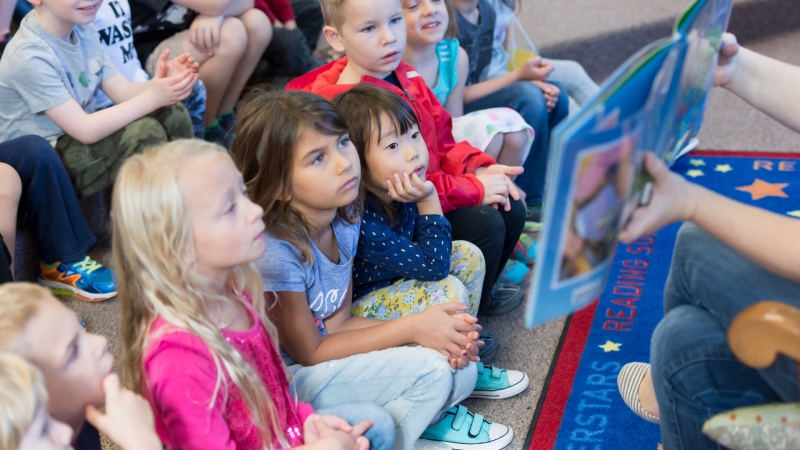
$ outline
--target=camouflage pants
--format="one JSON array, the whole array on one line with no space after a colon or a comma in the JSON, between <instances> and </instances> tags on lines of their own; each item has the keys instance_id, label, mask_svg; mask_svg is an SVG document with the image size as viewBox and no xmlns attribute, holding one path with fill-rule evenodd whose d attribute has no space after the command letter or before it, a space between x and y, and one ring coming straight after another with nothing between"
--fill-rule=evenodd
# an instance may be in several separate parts
<instances>
[{"instance_id":1,"label":"camouflage pants","mask_svg":"<svg viewBox=\"0 0 800 450\"><path fill-rule=\"evenodd\" d=\"M191 119L185 107L180 102L170 106L161 108L146 116L133 122L109 136L93 144L84 144L68 135L58 138L55 148L59 154L79 196L85 197L111 186L122 163L129 157L149 147L177 139L194 137Z\"/></svg>"}]
</instances>

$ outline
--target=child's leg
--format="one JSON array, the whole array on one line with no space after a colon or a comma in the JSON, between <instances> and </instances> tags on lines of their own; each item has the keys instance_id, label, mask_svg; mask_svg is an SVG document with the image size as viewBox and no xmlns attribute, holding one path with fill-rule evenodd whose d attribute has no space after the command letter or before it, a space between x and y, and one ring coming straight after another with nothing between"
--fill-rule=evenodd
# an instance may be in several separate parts
<instances>
[{"instance_id":1,"label":"child's leg","mask_svg":"<svg viewBox=\"0 0 800 450\"><path fill-rule=\"evenodd\" d=\"M205 137L205 120L207 93L204 83L198 79L193 88L189 97L182 101L190 117L195 138L202 139Z\"/></svg>"},{"instance_id":2,"label":"child's leg","mask_svg":"<svg viewBox=\"0 0 800 450\"><path fill-rule=\"evenodd\" d=\"M375 403L383 407L394 419L396 435L394 449L409 449L424 431L444 410L468 397L474 389L477 379L477 370L475 364L453 372L446 357L433 350L421 347L398 347L359 355L308 367L294 365L289 368L294 374L292 382L299 401L310 402L315 409L320 409L348 403L365 401Z\"/></svg>"},{"instance_id":3,"label":"child's leg","mask_svg":"<svg viewBox=\"0 0 800 450\"><path fill-rule=\"evenodd\" d=\"M469 298L467 290L459 279L449 274L445 279L438 281L402 280L384 288L376 290L354 301L351 310L353 315L389 321L420 312L434 305L450 302L460 302L468 306Z\"/></svg>"},{"instance_id":4,"label":"child's leg","mask_svg":"<svg viewBox=\"0 0 800 450\"><path fill-rule=\"evenodd\" d=\"M249 78L260 60L272 37L273 30L270 21L264 13L256 8L252 8L238 17L244 27L246 34L246 42L243 54L235 65L235 69L231 76L226 89L220 101L216 117L225 112L233 109L241 94Z\"/></svg>"},{"instance_id":5,"label":"child's leg","mask_svg":"<svg viewBox=\"0 0 800 450\"><path fill-rule=\"evenodd\" d=\"M468 294L469 302L469 311L472 316L477 315L486 271L486 266L483 254L477 246L466 241L453 241L451 261L450 275L456 277L464 286Z\"/></svg>"},{"instance_id":6,"label":"child's leg","mask_svg":"<svg viewBox=\"0 0 800 450\"><path fill-rule=\"evenodd\" d=\"M87 224L70 179L58 154L46 140L37 136L26 136L0 144L0 160L12 166L19 175L24 199L22 206L27 215L27 225L34 235L37 243L37 251L39 259L46 263L62 262L69 263L82 260L86 255L87 249L97 241ZM0 226L0 231L6 236L5 232ZM5 216L0 213L0 221Z\"/></svg>"},{"instance_id":7,"label":"child's leg","mask_svg":"<svg viewBox=\"0 0 800 450\"><path fill-rule=\"evenodd\" d=\"M316 48L321 32L325 24L323 18L320 4L318 0L291 0L292 8L295 14L297 24L299 29L301 29L309 49L312 51Z\"/></svg>"},{"instance_id":8,"label":"child's leg","mask_svg":"<svg viewBox=\"0 0 800 450\"><path fill-rule=\"evenodd\" d=\"M15 248L17 213L22 190L21 180L16 171L10 166L0 162L0 235L13 259ZM13 281L13 265L9 259L9 265L8 269L11 273L6 273L6 268L4 263L0 268L0 283L9 281ZM0 257L0 259L5 259L4 249L0 249L3 253ZM4 147L5 143L0 145Z\"/></svg>"},{"instance_id":9,"label":"child's leg","mask_svg":"<svg viewBox=\"0 0 800 450\"><path fill-rule=\"evenodd\" d=\"M84 144L68 135L64 135L57 140L56 148L79 196L88 196L108 187L113 184L120 167L125 160L132 155L140 152L145 148L167 142L169 138L162 124L157 120L151 117L144 117L135 121L95 144Z\"/></svg>"},{"instance_id":10,"label":"child's leg","mask_svg":"<svg viewBox=\"0 0 800 450\"><path fill-rule=\"evenodd\" d=\"M547 81L561 84L566 90L569 96L575 100L579 105L583 105L589 99L599 92L600 88L589 76L581 65L575 61L567 60L559 60L545 59L544 61L551 63L555 69Z\"/></svg>"},{"instance_id":11,"label":"child's leg","mask_svg":"<svg viewBox=\"0 0 800 450\"><path fill-rule=\"evenodd\" d=\"M162 107L147 116L156 119L163 128L169 141L180 139L188 139L194 137L194 133L192 120L185 106L181 103L177 103L170 106Z\"/></svg>"}]
</instances>

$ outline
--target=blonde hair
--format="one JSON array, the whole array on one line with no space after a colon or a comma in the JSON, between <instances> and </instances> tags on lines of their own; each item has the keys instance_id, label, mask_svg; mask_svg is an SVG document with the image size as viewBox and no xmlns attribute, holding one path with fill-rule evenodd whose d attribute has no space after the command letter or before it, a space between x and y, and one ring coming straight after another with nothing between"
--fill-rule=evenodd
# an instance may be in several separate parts
<instances>
[{"instance_id":1,"label":"blonde hair","mask_svg":"<svg viewBox=\"0 0 800 450\"><path fill-rule=\"evenodd\" d=\"M348 0L320 0L320 4L324 20L326 25L332 26L341 32L341 26L344 24L345 18L344 8Z\"/></svg>"},{"instance_id":2,"label":"blonde hair","mask_svg":"<svg viewBox=\"0 0 800 450\"><path fill-rule=\"evenodd\" d=\"M26 324L37 312L42 300L52 296L48 290L36 284L24 282L0 284L0 348L6 347L8 343L18 337L23 331Z\"/></svg>"},{"instance_id":3,"label":"blonde hair","mask_svg":"<svg viewBox=\"0 0 800 450\"><path fill-rule=\"evenodd\" d=\"M231 299L213 293L204 279L190 262L194 253L190 211L184 204L178 180L183 168L193 159L225 150L217 145L197 140L178 140L145 151L128 159L119 171L115 185L112 207L114 264L118 275L118 289L122 312L122 335L126 350L126 366L133 379L134 389L141 394L143 382L143 359L151 326L157 316L201 339L209 349L216 364L218 376L210 407L221 387L227 396L228 387L223 376L223 369L239 390L254 425L260 434L264 448L271 448L275 439L288 449L288 443L281 428L276 406L260 376L239 351L224 339L208 308L212 304L230 305ZM260 276L253 263L234 267L230 279L231 288L243 304L242 294L252 295L252 307L277 347L277 332L266 316Z\"/></svg>"},{"instance_id":4,"label":"blonde hair","mask_svg":"<svg viewBox=\"0 0 800 450\"><path fill-rule=\"evenodd\" d=\"M0 385L4 388L0 389L0 448L11 450L18 449L26 431L33 421L38 410L46 407L48 396L41 371L20 357L6 352L0 352Z\"/></svg>"}]
</instances>

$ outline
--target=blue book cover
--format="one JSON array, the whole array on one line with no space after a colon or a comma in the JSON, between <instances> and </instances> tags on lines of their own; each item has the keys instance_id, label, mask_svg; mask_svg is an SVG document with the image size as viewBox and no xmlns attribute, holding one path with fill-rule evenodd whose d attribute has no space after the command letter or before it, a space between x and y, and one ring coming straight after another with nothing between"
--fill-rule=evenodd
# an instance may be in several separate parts
<instances>
[{"instance_id":1,"label":"blue book cover","mask_svg":"<svg viewBox=\"0 0 800 450\"><path fill-rule=\"evenodd\" d=\"M732 0L694 0L678 19L672 36L652 43L639 51L611 75L595 98L586 103L581 111L558 126L552 133L545 193L542 230L539 239L533 282L528 294L525 325L530 327L572 312L592 302L602 293L607 279L621 226L645 196L649 179L642 169L645 151L654 151L669 161L676 155L676 151L699 131L708 93L712 86L721 39L730 14Z\"/></svg>"}]
</instances>

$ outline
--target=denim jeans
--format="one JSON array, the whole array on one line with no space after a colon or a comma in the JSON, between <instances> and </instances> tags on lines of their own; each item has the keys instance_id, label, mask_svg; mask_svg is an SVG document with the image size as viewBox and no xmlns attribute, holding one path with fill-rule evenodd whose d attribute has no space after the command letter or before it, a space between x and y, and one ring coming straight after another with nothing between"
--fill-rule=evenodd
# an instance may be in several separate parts
<instances>
[{"instance_id":1,"label":"denim jeans","mask_svg":"<svg viewBox=\"0 0 800 450\"><path fill-rule=\"evenodd\" d=\"M728 347L726 332L733 318L745 308L762 300L777 300L800 308L800 284L778 276L760 267L693 224L685 224L679 232L669 276L664 294L665 316L655 330L651 343L652 374L660 413L662 440L665 449L676 450L723 449L702 434L701 429L704 421L716 414L737 408L777 402L796 402L800 400L796 363L782 356L772 366L763 370L749 369L735 358Z\"/></svg>"},{"instance_id":2,"label":"denim jeans","mask_svg":"<svg viewBox=\"0 0 800 450\"><path fill-rule=\"evenodd\" d=\"M600 88L588 75L582 65L575 61L567 60L556 60L544 58L544 61L551 63L555 69L548 78L548 82L555 82L562 86L566 89L570 102L569 114L572 114L578 111L583 104L599 92Z\"/></svg>"},{"instance_id":3,"label":"denim jeans","mask_svg":"<svg viewBox=\"0 0 800 450\"><path fill-rule=\"evenodd\" d=\"M398 347L362 354L306 367L296 364L289 367L293 374L292 384L299 400L311 404L316 409L321 410L338 405L354 402L370 402L381 406L393 417L395 428L395 440L393 448L397 450L408 450L440 413L468 397L474 389L477 379L477 370L474 363L463 369L453 371L444 356L433 350L421 347Z\"/></svg>"},{"instance_id":4,"label":"denim jeans","mask_svg":"<svg viewBox=\"0 0 800 450\"><path fill-rule=\"evenodd\" d=\"M57 152L46 140L38 136L25 136L0 143L0 162L6 163L16 170L21 179L23 188L19 211L27 212L27 225L35 237L39 259L47 263L60 262L70 263L82 260L86 255L87 249L97 241L91 232L81 209L73 185Z\"/></svg>"},{"instance_id":5,"label":"denim jeans","mask_svg":"<svg viewBox=\"0 0 800 450\"><path fill-rule=\"evenodd\" d=\"M525 172L517 177L515 182L527 195L526 204L531 205L541 204L543 196L551 130L567 116L569 108L569 99L566 91L559 83L554 83L561 91L556 107L548 113L544 96L540 88L533 83L525 81L512 84L490 95L474 101L464 106L465 114L475 111L497 107L509 107L517 111L534 130L536 134L527 159L523 164Z\"/></svg>"},{"instance_id":6,"label":"denim jeans","mask_svg":"<svg viewBox=\"0 0 800 450\"><path fill-rule=\"evenodd\" d=\"M393 419L386 410L376 404L367 402L357 402L338 405L321 409L315 412L321 415L335 415L344 419L352 425L359 423L365 420L373 420L373 426L363 435L369 439L371 450L391 450L394 443L395 432Z\"/></svg>"}]
</instances>

